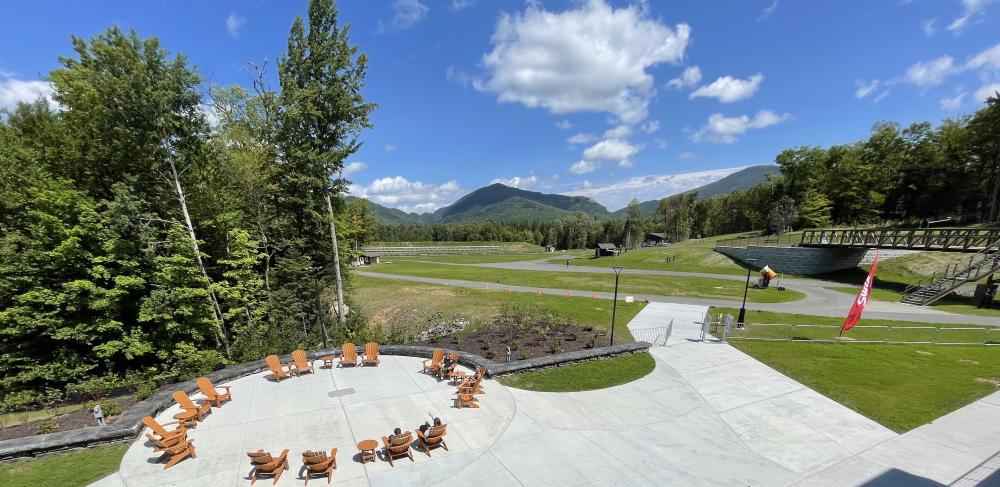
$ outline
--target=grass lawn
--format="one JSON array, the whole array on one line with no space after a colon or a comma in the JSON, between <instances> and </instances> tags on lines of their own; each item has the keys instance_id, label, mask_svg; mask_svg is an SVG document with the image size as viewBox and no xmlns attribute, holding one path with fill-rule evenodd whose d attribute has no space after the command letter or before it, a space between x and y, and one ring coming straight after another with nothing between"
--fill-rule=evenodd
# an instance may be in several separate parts
<instances>
[{"instance_id":1,"label":"grass lawn","mask_svg":"<svg viewBox=\"0 0 1000 487\"><path fill-rule=\"evenodd\" d=\"M593 251L573 251L572 254L580 258L573 264L609 267L617 264L628 268L675 271L704 272L709 273L739 275L747 273L745 268L713 250L718 240L735 236L734 234L715 237L689 240L664 247L654 247L631 250L616 257L593 259ZM564 262L564 258L553 258L548 262L560 264ZM668 256L672 256L674 261L666 262Z\"/></svg>"},{"instance_id":2,"label":"grass lawn","mask_svg":"<svg viewBox=\"0 0 1000 487\"><path fill-rule=\"evenodd\" d=\"M995 391L1000 380L1000 347L967 346L802 343L729 340L730 344L790 377L898 432L909 430L933 420ZM754 311L748 311L748 321L752 323L816 324L841 325L840 318ZM863 319L861 324L899 327L926 327L927 323ZM712 313L738 313L734 308L713 308ZM961 327L966 325L935 324L940 327Z\"/></svg>"},{"instance_id":3,"label":"grass lawn","mask_svg":"<svg viewBox=\"0 0 1000 487\"><path fill-rule=\"evenodd\" d=\"M373 242L366 244L366 247L427 247L450 246L499 246L503 252L540 252L544 249L540 246L524 242L473 241L464 242L446 241L416 241L414 242Z\"/></svg>"},{"instance_id":4,"label":"grass lawn","mask_svg":"<svg viewBox=\"0 0 1000 487\"><path fill-rule=\"evenodd\" d=\"M570 273L501 269L466 266L445 265L427 262L394 260L373 266L365 269L379 273L486 282L503 285L517 285L535 287L609 292L614 290L614 278L612 273ZM695 297L736 299L742 297L744 290L744 282L732 280L674 276L656 276L624 273L620 282L619 292L634 295L639 299L644 295L688 296ZM792 290L778 291L774 289L756 290L751 288L747 299L753 302L786 302L802 299L805 294Z\"/></svg>"},{"instance_id":5,"label":"grass lawn","mask_svg":"<svg viewBox=\"0 0 1000 487\"><path fill-rule=\"evenodd\" d=\"M30 411L6 413L0 414L0 426L5 427L14 426L33 421L50 418L59 415L67 414L84 408L88 404L71 404L73 405L60 406L56 407Z\"/></svg>"},{"instance_id":6,"label":"grass lawn","mask_svg":"<svg viewBox=\"0 0 1000 487\"><path fill-rule=\"evenodd\" d=\"M537 260L551 257L553 253L542 253L512 253L490 254L475 254L420 256L390 256L382 257L382 262L401 262L410 261L439 262L465 264L494 263Z\"/></svg>"},{"instance_id":7,"label":"grass lawn","mask_svg":"<svg viewBox=\"0 0 1000 487\"><path fill-rule=\"evenodd\" d=\"M937 310L960 314L1000 317L1000 309L984 309L976 308L971 299L954 296L948 296L932 304L929 308ZM902 292L893 289L875 288L872 289L872 298L877 301L899 302L902 298ZM837 286L827 288L836 291L855 295L858 291L858 287Z\"/></svg>"},{"instance_id":8,"label":"grass lawn","mask_svg":"<svg viewBox=\"0 0 1000 487\"><path fill-rule=\"evenodd\" d=\"M655 367L655 361L649 353L644 352L629 355L580 363L537 371L501 376L498 380L507 387L543 392L574 392L606 388L634 381L650 373Z\"/></svg>"},{"instance_id":9,"label":"grass lawn","mask_svg":"<svg viewBox=\"0 0 1000 487\"><path fill-rule=\"evenodd\" d=\"M85 486L110 474L118 469L122 458L128 447L129 443L118 443L100 446L78 451L56 454L30 460L4 464L0 465L0 485L7 487L22 487L55 486L66 487Z\"/></svg>"},{"instance_id":10,"label":"grass lawn","mask_svg":"<svg viewBox=\"0 0 1000 487\"><path fill-rule=\"evenodd\" d=\"M354 275L351 280L355 302L359 304L372 324L386 326L391 320L402 317L414 325L423 325L427 318L440 311L446 317L459 317L468 321L472 330L489 322L497 315L499 305L505 303L539 306L569 318L573 323L584 326L589 325L605 329L610 329L612 309L610 300L595 300L588 297L569 297L549 295L538 296L528 293L508 293L501 291L490 291L368 277ZM645 306L642 302L630 303L618 302L615 336L619 339L632 341L625 325Z\"/></svg>"},{"instance_id":11,"label":"grass lawn","mask_svg":"<svg viewBox=\"0 0 1000 487\"><path fill-rule=\"evenodd\" d=\"M922 425L998 390L996 383L1000 380L1000 347L966 346L952 347L940 346L801 343L787 342L757 342L732 340L730 344L790 377L897 432L903 432Z\"/></svg>"}]
</instances>

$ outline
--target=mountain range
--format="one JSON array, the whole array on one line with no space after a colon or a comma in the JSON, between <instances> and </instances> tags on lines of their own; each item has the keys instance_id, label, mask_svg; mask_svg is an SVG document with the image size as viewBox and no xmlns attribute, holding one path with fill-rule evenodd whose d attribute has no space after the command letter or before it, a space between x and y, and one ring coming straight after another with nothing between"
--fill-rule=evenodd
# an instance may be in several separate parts
<instances>
[{"instance_id":1,"label":"mountain range","mask_svg":"<svg viewBox=\"0 0 1000 487\"><path fill-rule=\"evenodd\" d=\"M469 193L450 205L442 207L432 213L409 213L370 202L379 223L391 225L449 223L465 221L483 221L490 218L496 221L527 221L534 220L549 221L565 217L579 211L598 219L623 218L627 212L625 208L612 212L589 197L550 194L519 189L496 183ZM749 188L766 181L768 176L780 172L777 165L760 165L748 167L708 184L691 190L685 193L697 192L699 198L707 198ZM644 215L652 215L656 210L660 200L651 200L639 203Z\"/></svg>"}]
</instances>

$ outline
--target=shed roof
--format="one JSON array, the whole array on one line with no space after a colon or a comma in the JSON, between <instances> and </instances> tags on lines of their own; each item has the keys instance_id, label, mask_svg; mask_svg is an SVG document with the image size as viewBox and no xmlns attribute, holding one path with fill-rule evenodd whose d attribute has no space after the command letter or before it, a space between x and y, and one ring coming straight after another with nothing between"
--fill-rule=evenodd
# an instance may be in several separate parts
<instances>
[{"instance_id":1,"label":"shed roof","mask_svg":"<svg viewBox=\"0 0 1000 487\"><path fill-rule=\"evenodd\" d=\"M615 250L616 248L615 244L611 243L598 243L597 245L599 249L606 250Z\"/></svg>"}]
</instances>

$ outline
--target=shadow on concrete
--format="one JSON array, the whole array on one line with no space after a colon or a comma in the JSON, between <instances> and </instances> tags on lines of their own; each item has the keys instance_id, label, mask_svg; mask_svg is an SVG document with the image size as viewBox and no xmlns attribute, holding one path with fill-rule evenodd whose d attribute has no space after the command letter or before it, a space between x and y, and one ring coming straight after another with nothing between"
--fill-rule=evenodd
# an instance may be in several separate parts
<instances>
[{"instance_id":1,"label":"shadow on concrete","mask_svg":"<svg viewBox=\"0 0 1000 487\"><path fill-rule=\"evenodd\" d=\"M864 487L944 487L945 485L938 482L897 469L893 468L861 485Z\"/></svg>"}]
</instances>

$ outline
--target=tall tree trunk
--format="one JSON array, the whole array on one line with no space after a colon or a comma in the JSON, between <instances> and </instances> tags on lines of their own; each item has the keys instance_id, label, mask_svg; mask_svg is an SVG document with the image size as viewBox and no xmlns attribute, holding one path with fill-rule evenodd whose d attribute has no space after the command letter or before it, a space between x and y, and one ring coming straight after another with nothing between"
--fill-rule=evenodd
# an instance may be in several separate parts
<instances>
[{"instance_id":1,"label":"tall tree trunk","mask_svg":"<svg viewBox=\"0 0 1000 487\"><path fill-rule=\"evenodd\" d=\"M328 214L330 233L334 257L334 263L335 279L338 309L338 320L340 324L344 324L346 320L346 316L344 311L343 287L341 274L339 253L334 216L330 193L326 189L324 196Z\"/></svg>"},{"instance_id":2,"label":"tall tree trunk","mask_svg":"<svg viewBox=\"0 0 1000 487\"><path fill-rule=\"evenodd\" d=\"M168 156L168 159L174 180L175 188L181 208L197 264L202 274L209 283L210 299L216 319L216 331L217 337L223 345L226 357L231 359L231 353L229 341L225 331L225 324L222 312L216 295L214 291L211 287L211 281L204 266L196 236L186 203L186 199L175 163L172 156Z\"/></svg>"}]
</instances>

